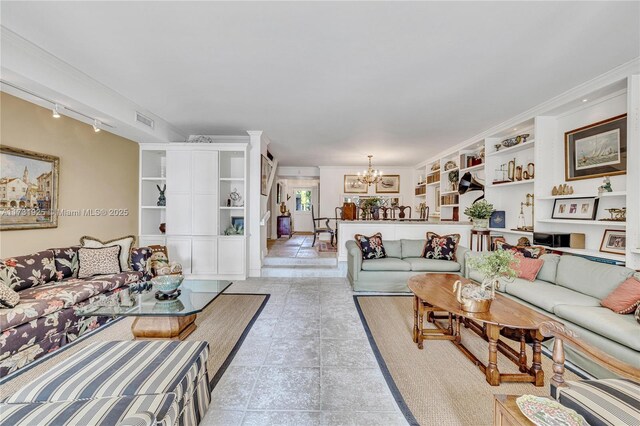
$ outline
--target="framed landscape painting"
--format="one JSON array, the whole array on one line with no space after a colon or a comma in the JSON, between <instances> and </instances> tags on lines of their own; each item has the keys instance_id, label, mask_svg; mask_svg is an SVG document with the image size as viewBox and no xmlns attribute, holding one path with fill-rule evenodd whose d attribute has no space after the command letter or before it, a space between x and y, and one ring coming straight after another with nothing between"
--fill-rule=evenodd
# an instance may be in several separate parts
<instances>
[{"instance_id":1,"label":"framed landscape painting","mask_svg":"<svg viewBox=\"0 0 640 426\"><path fill-rule=\"evenodd\" d=\"M586 179L607 176L626 174L627 164L627 116L625 114L582 127L565 133L565 176L567 181Z\"/></svg>"},{"instance_id":2,"label":"framed landscape painting","mask_svg":"<svg viewBox=\"0 0 640 426\"><path fill-rule=\"evenodd\" d=\"M400 193L400 175L383 175L379 182L376 185L376 193Z\"/></svg>"},{"instance_id":3,"label":"framed landscape painting","mask_svg":"<svg viewBox=\"0 0 640 426\"><path fill-rule=\"evenodd\" d=\"M344 175L344 192L347 194L368 194L368 186L358 181L358 175Z\"/></svg>"},{"instance_id":4,"label":"framed landscape painting","mask_svg":"<svg viewBox=\"0 0 640 426\"><path fill-rule=\"evenodd\" d=\"M606 229L604 232L603 237L600 248L600 251L603 252L615 254L625 255L626 249L626 232L623 230Z\"/></svg>"},{"instance_id":5,"label":"framed landscape painting","mask_svg":"<svg viewBox=\"0 0 640 426\"><path fill-rule=\"evenodd\" d=\"M0 149L0 231L13 230L57 227L59 157L3 146Z\"/></svg>"}]
</instances>

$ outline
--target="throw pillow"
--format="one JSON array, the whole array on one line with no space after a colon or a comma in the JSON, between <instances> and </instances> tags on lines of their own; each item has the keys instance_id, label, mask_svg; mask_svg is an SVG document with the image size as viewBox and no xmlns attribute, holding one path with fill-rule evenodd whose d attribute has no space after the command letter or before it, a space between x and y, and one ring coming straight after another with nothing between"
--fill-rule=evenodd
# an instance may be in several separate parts
<instances>
[{"instance_id":1,"label":"throw pillow","mask_svg":"<svg viewBox=\"0 0 640 426\"><path fill-rule=\"evenodd\" d=\"M638 323L640 323L640 305L638 305L634 314L634 316Z\"/></svg>"},{"instance_id":2,"label":"throw pillow","mask_svg":"<svg viewBox=\"0 0 640 426\"><path fill-rule=\"evenodd\" d=\"M384 247L381 233L377 233L369 237L359 234L357 234L354 236L356 243L359 247L362 253L363 260L378 259L387 257Z\"/></svg>"},{"instance_id":3,"label":"throw pillow","mask_svg":"<svg viewBox=\"0 0 640 426\"><path fill-rule=\"evenodd\" d=\"M67 278L77 277L78 267L77 252L80 246L70 246L72 247L60 248L56 248L50 249L53 251L56 270L57 280L60 281Z\"/></svg>"},{"instance_id":4,"label":"throw pillow","mask_svg":"<svg viewBox=\"0 0 640 426\"><path fill-rule=\"evenodd\" d=\"M107 241L102 241L94 237L84 236L81 238L80 242L83 247L96 248L108 247L117 245L121 247L120 258L120 263L121 271L131 271L131 262L130 253L135 241L135 236L130 235Z\"/></svg>"},{"instance_id":5,"label":"throw pillow","mask_svg":"<svg viewBox=\"0 0 640 426\"><path fill-rule=\"evenodd\" d=\"M97 275L101 275L116 274L122 272L120 263L121 245L117 245L100 248L81 247L78 251L78 261L79 265L78 274L78 278L86 278Z\"/></svg>"},{"instance_id":6,"label":"throw pillow","mask_svg":"<svg viewBox=\"0 0 640 426\"><path fill-rule=\"evenodd\" d=\"M0 309L5 308L13 308L19 303L20 299L19 293L18 293L2 282L0 282Z\"/></svg>"},{"instance_id":7,"label":"throw pillow","mask_svg":"<svg viewBox=\"0 0 640 426\"><path fill-rule=\"evenodd\" d=\"M604 299L601 301L601 305L610 309L619 314L628 314L634 312L640 304L640 281L632 276L622 283L615 289Z\"/></svg>"},{"instance_id":8,"label":"throw pillow","mask_svg":"<svg viewBox=\"0 0 640 426\"><path fill-rule=\"evenodd\" d=\"M500 239L494 240L495 248L503 250L509 250L515 253L521 253L524 257L537 259L546 252L545 248L541 246L515 246L511 245Z\"/></svg>"},{"instance_id":9,"label":"throw pillow","mask_svg":"<svg viewBox=\"0 0 640 426\"><path fill-rule=\"evenodd\" d=\"M457 245L460 239L460 234L453 234L441 236L432 232L427 232L426 237L427 241L423 250L422 257L429 259L443 260L456 261L456 251Z\"/></svg>"},{"instance_id":10,"label":"throw pillow","mask_svg":"<svg viewBox=\"0 0 640 426\"><path fill-rule=\"evenodd\" d=\"M544 260L526 257L519 253L516 256L519 262L514 262L511 266L517 273L517 277L530 281L534 281L538 275L544 264Z\"/></svg>"}]
</instances>

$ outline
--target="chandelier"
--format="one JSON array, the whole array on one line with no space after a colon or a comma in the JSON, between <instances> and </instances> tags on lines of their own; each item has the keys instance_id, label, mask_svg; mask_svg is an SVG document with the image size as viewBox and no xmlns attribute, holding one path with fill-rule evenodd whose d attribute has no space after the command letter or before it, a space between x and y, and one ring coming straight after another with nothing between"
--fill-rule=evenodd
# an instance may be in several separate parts
<instances>
[{"instance_id":1,"label":"chandelier","mask_svg":"<svg viewBox=\"0 0 640 426\"><path fill-rule=\"evenodd\" d=\"M358 172L357 176L358 182L365 185L369 186L374 185L381 181L383 172L373 169L372 164L372 155L368 155L368 169L362 173Z\"/></svg>"}]
</instances>

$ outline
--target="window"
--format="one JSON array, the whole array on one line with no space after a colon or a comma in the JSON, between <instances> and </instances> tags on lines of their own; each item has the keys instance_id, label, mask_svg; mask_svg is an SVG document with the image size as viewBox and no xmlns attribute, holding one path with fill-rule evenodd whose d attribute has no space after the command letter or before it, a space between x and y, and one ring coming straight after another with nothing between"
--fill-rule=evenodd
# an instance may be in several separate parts
<instances>
[{"instance_id":1,"label":"window","mask_svg":"<svg viewBox=\"0 0 640 426\"><path fill-rule=\"evenodd\" d=\"M296 211L308 212L311 211L311 190L296 190L295 194L296 204L296 208L295 206Z\"/></svg>"}]
</instances>

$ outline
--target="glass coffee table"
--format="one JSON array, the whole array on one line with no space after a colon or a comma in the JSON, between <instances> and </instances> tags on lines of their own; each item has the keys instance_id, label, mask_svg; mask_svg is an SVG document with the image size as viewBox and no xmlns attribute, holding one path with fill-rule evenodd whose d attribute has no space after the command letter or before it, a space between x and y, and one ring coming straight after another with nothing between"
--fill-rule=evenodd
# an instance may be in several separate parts
<instances>
[{"instance_id":1,"label":"glass coffee table","mask_svg":"<svg viewBox=\"0 0 640 426\"><path fill-rule=\"evenodd\" d=\"M232 282L223 280L197 280L185 279L180 286L180 294L176 299L162 300L156 299L154 290L139 294L130 293L127 289L103 299L78 309L76 313L81 316L129 316L136 317L131 327L132 333L136 340L162 339L177 340L183 340L196 329L195 321L197 314L201 312L215 300Z\"/></svg>"}]
</instances>

